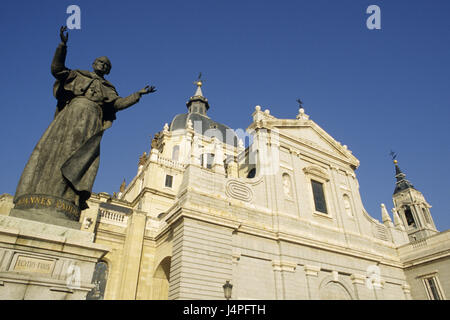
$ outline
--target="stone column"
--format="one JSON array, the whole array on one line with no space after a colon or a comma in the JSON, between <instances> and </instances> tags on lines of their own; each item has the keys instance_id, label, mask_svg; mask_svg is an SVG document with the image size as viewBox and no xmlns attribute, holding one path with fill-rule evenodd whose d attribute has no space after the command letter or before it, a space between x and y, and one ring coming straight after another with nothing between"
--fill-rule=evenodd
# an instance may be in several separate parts
<instances>
[{"instance_id":1,"label":"stone column","mask_svg":"<svg viewBox=\"0 0 450 320\"><path fill-rule=\"evenodd\" d=\"M413 215L416 221L417 226L418 230L419 228L423 228L425 225L425 221L422 220L422 214L420 209L418 205L414 203L414 204L411 205L410 208L413 208Z\"/></svg>"},{"instance_id":2,"label":"stone column","mask_svg":"<svg viewBox=\"0 0 450 320\"><path fill-rule=\"evenodd\" d=\"M238 167L237 163L233 160L228 163L227 170L227 176L230 178L238 178Z\"/></svg>"},{"instance_id":3,"label":"stone column","mask_svg":"<svg viewBox=\"0 0 450 320\"><path fill-rule=\"evenodd\" d=\"M198 137L194 135L192 139L192 145L190 151L190 164L194 164L195 165L200 166L201 163L200 158L200 151L198 139L200 139Z\"/></svg>"},{"instance_id":4,"label":"stone column","mask_svg":"<svg viewBox=\"0 0 450 320\"><path fill-rule=\"evenodd\" d=\"M307 282L308 290L308 295L310 300L318 300L319 298L319 289L318 274L320 270L320 267L316 266L306 265L304 267Z\"/></svg>"},{"instance_id":5,"label":"stone column","mask_svg":"<svg viewBox=\"0 0 450 320\"><path fill-rule=\"evenodd\" d=\"M222 143L216 139L214 139L214 154L215 152L213 166L212 168L214 172L225 174L224 163L224 155Z\"/></svg>"}]
</instances>

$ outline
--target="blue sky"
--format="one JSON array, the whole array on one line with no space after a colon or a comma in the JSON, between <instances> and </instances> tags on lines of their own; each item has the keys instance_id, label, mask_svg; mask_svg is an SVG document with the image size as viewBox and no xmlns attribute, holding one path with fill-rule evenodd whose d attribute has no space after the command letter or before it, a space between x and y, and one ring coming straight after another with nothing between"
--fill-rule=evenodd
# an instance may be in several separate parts
<instances>
[{"instance_id":1,"label":"blue sky","mask_svg":"<svg viewBox=\"0 0 450 320\"><path fill-rule=\"evenodd\" d=\"M157 132L177 114L186 111L185 101L195 92L193 82L201 70L206 80L203 90L211 105L208 116L233 128L246 128L250 123L255 104L269 109L277 118L295 118L298 110L296 99L300 97L309 116L337 140L348 146L362 163L356 172L364 205L371 215L380 220L380 202L391 208L395 181L393 164L388 155L391 148L397 152L400 166L414 186L423 193L432 207L432 214L439 230L450 229L450 214L447 201L450 197L450 150L448 140L450 136L450 62L450 4L449 0L385 1L340 0L276 1L253 0L129 1L2 1L0 8L0 30L2 42L0 53L0 92L2 113L0 131L0 192L13 194L22 171L35 145L52 119L56 101L52 95L53 78L50 73L50 63L59 40L58 29L67 19L66 8L73 3L81 7L81 30L70 30L67 63L69 68L90 69L94 57L107 55L114 65L108 78L122 95L126 96L150 83L158 88L157 93L143 97L139 105L118 114L118 119L103 137L100 166L93 192L116 192L122 180L130 181L136 173L139 156L150 148L150 136ZM382 30L367 30L365 9L373 3L381 8Z\"/></svg>"}]
</instances>

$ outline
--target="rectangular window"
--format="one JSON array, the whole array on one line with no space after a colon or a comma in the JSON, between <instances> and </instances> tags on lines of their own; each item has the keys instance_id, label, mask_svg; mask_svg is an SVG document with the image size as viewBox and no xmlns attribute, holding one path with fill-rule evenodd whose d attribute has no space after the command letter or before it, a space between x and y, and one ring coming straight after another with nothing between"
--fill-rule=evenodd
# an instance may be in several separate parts
<instances>
[{"instance_id":1,"label":"rectangular window","mask_svg":"<svg viewBox=\"0 0 450 320\"><path fill-rule=\"evenodd\" d=\"M431 300L442 300L442 296L439 289L436 277L430 277L424 279L426 288L427 288L428 294Z\"/></svg>"},{"instance_id":2,"label":"rectangular window","mask_svg":"<svg viewBox=\"0 0 450 320\"><path fill-rule=\"evenodd\" d=\"M165 187L172 188L173 176L169 175L166 175L165 183Z\"/></svg>"},{"instance_id":3,"label":"rectangular window","mask_svg":"<svg viewBox=\"0 0 450 320\"><path fill-rule=\"evenodd\" d=\"M327 214L327 209L324 192L323 188L323 184L314 180L311 180L314 202L316 211Z\"/></svg>"}]
</instances>

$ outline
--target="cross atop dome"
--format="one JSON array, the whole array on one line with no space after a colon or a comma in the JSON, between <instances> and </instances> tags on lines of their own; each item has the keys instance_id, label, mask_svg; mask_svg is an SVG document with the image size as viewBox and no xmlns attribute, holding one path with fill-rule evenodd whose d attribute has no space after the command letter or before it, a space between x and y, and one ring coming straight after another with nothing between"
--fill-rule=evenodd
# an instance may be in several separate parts
<instances>
[{"instance_id":1,"label":"cross atop dome","mask_svg":"<svg viewBox=\"0 0 450 320\"><path fill-rule=\"evenodd\" d=\"M196 81L194 81L194 84L197 85L197 89L194 95L195 96L199 96L203 97L203 94L201 88L203 84L204 80L201 79L202 73L200 72Z\"/></svg>"}]
</instances>

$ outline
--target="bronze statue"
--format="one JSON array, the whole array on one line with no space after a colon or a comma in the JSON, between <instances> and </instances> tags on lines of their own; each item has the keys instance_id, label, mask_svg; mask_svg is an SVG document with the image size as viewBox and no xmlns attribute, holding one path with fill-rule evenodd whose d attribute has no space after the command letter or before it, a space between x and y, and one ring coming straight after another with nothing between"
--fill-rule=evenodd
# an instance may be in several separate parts
<instances>
[{"instance_id":1,"label":"bronze statue","mask_svg":"<svg viewBox=\"0 0 450 320\"><path fill-rule=\"evenodd\" d=\"M65 27L61 27L60 32L61 42L57 48L51 66L51 73L56 79L53 90L54 95L57 100L57 106L54 118L33 151L19 181L14 199L16 212L30 209L42 213L43 209L47 212L58 212L57 216L78 221L80 212L88 207L86 202L90 196L99 165L100 143L104 131L111 126L116 117L116 112L127 108L138 102L141 96L156 91L155 87L149 85L125 98L120 97L111 83L103 78L111 71L111 63L107 57L96 58L93 64L93 72L68 69L65 65L67 49L68 34Z\"/></svg>"}]
</instances>

